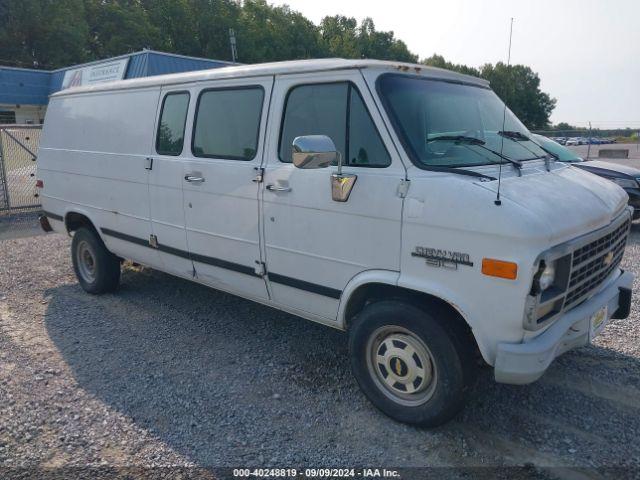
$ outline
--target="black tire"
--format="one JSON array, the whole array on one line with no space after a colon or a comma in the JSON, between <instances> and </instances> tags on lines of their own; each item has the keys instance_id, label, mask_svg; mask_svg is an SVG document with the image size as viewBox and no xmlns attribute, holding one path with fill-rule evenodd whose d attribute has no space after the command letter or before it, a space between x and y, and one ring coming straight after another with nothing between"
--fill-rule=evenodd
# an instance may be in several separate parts
<instances>
[{"instance_id":1,"label":"black tire","mask_svg":"<svg viewBox=\"0 0 640 480\"><path fill-rule=\"evenodd\" d=\"M376 407L391 418L401 422L426 427L435 427L448 421L460 411L466 402L467 392L475 374L473 352L461 329L456 327L451 314L437 307L422 309L407 302L390 300L369 304L359 313L349 331L349 348L352 371L363 392ZM414 392L401 392L400 388L407 389L417 388ZM419 358L425 359L426 366L422 367Z\"/></svg>"},{"instance_id":2,"label":"black tire","mask_svg":"<svg viewBox=\"0 0 640 480\"><path fill-rule=\"evenodd\" d=\"M83 227L74 232L71 248L73 265L76 276L82 288L88 293L97 294L111 292L117 289L120 279L120 261L116 256L109 252L99 236L93 229Z\"/></svg>"}]
</instances>

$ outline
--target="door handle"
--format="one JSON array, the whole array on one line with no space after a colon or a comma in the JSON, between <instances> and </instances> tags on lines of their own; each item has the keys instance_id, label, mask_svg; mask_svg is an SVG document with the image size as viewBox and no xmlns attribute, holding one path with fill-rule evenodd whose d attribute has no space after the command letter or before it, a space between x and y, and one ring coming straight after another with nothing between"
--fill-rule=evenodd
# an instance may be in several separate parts
<instances>
[{"instance_id":1,"label":"door handle","mask_svg":"<svg viewBox=\"0 0 640 480\"><path fill-rule=\"evenodd\" d=\"M194 183L201 183L205 181L205 180L203 177L190 174L186 174L184 178L187 182Z\"/></svg>"},{"instance_id":2,"label":"door handle","mask_svg":"<svg viewBox=\"0 0 640 480\"><path fill-rule=\"evenodd\" d=\"M277 186L273 184L270 184L266 186L266 190L277 192L289 192L293 189L292 188L287 186Z\"/></svg>"}]
</instances>

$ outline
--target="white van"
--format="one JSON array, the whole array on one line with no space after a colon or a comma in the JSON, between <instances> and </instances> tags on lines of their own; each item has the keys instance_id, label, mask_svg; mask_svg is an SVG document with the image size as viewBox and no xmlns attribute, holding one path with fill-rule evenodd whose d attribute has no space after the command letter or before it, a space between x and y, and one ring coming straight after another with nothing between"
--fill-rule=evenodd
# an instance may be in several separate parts
<instances>
[{"instance_id":1,"label":"white van","mask_svg":"<svg viewBox=\"0 0 640 480\"><path fill-rule=\"evenodd\" d=\"M631 213L625 192L613 183L555 160L530 138L530 134L481 79L424 66L365 60L327 59L232 67L124 81L62 91L51 97L37 162L46 227L73 235L71 258L80 284L89 294L116 290L124 258L348 332L352 369L363 391L376 407L397 420L427 426L442 424L460 410L480 359L494 368L496 381L523 385L540 377L555 357L572 348L585 345L612 319L629 316L633 275L618 268L630 232Z\"/></svg>"}]
</instances>

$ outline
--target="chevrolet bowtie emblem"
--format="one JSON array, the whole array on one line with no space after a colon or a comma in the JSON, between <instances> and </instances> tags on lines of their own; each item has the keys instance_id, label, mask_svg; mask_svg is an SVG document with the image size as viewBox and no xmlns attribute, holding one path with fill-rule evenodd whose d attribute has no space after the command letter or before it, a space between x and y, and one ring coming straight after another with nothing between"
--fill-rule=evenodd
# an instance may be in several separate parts
<instances>
[{"instance_id":1,"label":"chevrolet bowtie emblem","mask_svg":"<svg viewBox=\"0 0 640 480\"><path fill-rule=\"evenodd\" d=\"M612 262L614 257L614 253L611 251L604 256L603 262L604 266L609 266Z\"/></svg>"},{"instance_id":2,"label":"chevrolet bowtie emblem","mask_svg":"<svg viewBox=\"0 0 640 480\"><path fill-rule=\"evenodd\" d=\"M402 376L402 365L400 360L396 358L396 362L395 369L398 376Z\"/></svg>"}]
</instances>

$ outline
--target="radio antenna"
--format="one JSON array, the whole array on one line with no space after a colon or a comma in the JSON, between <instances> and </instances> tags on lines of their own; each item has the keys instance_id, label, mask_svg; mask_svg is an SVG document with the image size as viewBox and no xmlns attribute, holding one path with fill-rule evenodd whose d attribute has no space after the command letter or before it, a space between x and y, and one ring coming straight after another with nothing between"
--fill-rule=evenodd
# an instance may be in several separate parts
<instances>
[{"instance_id":1,"label":"radio antenna","mask_svg":"<svg viewBox=\"0 0 640 480\"><path fill-rule=\"evenodd\" d=\"M501 135L501 143L500 154L501 160L499 164L499 171L498 182L497 195L494 203L497 207L501 205L500 193L501 183L502 163L502 159L504 144L504 135ZM509 43L508 50L507 67L507 71L509 74L510 59L512 39L513 25L513 17L511 17L510 22ZM503 117L502 132L506 131L505 130L506 118L506 110L507 108L506 101L504 101Z\"/></svg>"}]
</instances>

